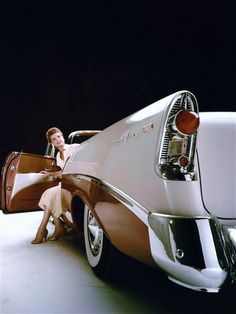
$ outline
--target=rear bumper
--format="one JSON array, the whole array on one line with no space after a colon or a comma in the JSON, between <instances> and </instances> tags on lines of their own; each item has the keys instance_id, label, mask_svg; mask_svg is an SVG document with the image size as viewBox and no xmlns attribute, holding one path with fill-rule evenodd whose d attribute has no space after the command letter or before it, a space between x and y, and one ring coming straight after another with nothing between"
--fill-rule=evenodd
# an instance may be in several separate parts
<instances>
[{"instance_id":1,"label":"rear bumper","mask_svg":"<svg viewBox=\"0 0 236 314\"><path fill-rule=\"evenodd\" d=\"M151 213L148 218L150 243L152 255L157 265L168 274L169 279L181 285L198 291L217 292L225 285L229 283L232 284L236 282L236 246L235 229L231 227L227 228L221 225L218 220L212 217L183 217Z\"/></svg>"}]
</instances>

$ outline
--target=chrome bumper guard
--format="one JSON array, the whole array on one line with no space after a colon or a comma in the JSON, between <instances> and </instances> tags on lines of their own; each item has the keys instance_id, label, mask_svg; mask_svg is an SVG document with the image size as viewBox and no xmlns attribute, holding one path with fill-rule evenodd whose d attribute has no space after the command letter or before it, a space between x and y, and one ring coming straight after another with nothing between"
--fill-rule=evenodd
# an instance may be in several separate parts
<instances>
[{"instance_id":1,"label":"chrome bumper guard","mask_svg":"<svg viewBox=\"0 0 236 314\"><path fill-rule=\"evenodd\" d=\"M223 286L236 283L236 242L235 229L231 227L227 228L221 225L217 219L213 217L183 217L151 213L148 218L150 228L149 229L150 244L152 255L157 265L168 274L168 278L176 283L194 290L209 292L218 292Z\"/></svg>"},{"instance_id":2,"label":"chrome bumper guard","mask_svg":"<svg viewBox=\"0 0 236 314\"><path fill-rule=\"evenodd\" d=\"M236 248L236 225L234 226L226 226L228 225L224 226L227 230L231 239L235 246Z\"/></svg>"}]
</instances>

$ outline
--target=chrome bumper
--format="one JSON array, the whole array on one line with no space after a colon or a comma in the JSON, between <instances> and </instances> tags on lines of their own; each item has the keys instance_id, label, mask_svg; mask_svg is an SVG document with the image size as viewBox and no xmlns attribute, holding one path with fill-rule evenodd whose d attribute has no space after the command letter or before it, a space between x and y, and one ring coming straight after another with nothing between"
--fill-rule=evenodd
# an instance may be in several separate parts
<instances>
[{"instance_id":1,"label":"chrome bumper","mask_svg":"<svg viewBox=\"0 0 236 314\"><path fill-rule=\"evenodd\" d=\"M227 230L231 239L235 246L236 248L236 225L234 226L226 226L228 225L224 226Z\"/></svg>"},{"instance_id":2,"label":"chrome bumper","mask_svg":"<svg viewBox=\"0 0 236 314\"><path fill-rule=\"evenodd\" d=\"M149 229L150 244L152 255L157 265L166 272L170 280L183 286L196 290L210 292L218 292L222 286L228 283L232 284L236 282L236 240L232 234L235 236L235 230L230 230L222 226L217 219L210 217L183 217L151 213L148 218L150 228Z\"/></svg>"}]
</instances>

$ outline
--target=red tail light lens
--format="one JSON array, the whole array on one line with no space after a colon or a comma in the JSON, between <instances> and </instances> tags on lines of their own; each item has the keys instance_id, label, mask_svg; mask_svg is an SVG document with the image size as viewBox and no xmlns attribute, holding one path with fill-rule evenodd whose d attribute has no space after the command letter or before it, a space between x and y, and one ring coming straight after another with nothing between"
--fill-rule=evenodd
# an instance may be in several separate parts
<instances>
[{"instance_id":1,"label":"red tail light lens","mask_svg":"<svg viewBox=\"0 0 236 314\"><path fill-rule=\"evenodd\" d=\"M187 166L189 163L189 161L187 157L186 156L182 156L180 157L179 157L178 161L180 166L183 167L187 167Z\"/></svg>"},{"instance_id":2,"label":"red tail light lens","mask_svg":"<svg viewBox=\"0 0 236 314\"><path fill-rule=\"evenodd\" d=\"M183 134L190 135L196 133L197 129L199 125L199 117L195 112L188 110L182 110L178 112L175 118L175 125L178 131Z\"/></svg>"}]
</instances>

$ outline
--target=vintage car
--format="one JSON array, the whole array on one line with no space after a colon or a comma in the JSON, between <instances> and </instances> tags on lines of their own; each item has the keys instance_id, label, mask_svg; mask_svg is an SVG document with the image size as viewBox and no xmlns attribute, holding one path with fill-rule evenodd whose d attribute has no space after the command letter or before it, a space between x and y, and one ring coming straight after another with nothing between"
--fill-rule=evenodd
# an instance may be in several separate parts
<instances>
[{"instance_id":1,"label":"vintage car","mask_svg":"<svg viewBox=\"0 0 236 314\"><path fill-rule=\"evenodd\" d=\"M112 125L101 132L91 131L93 136L82 142L65 166L61 180L61 202L67 202L70 209L66 214L74 228L79 232L83 231L88 262L95 273L100 276L107 276L112 269L111 264L116 261L114 252L121 252L137 260L162 270L174 282L188 288L200 291L217 292L224 287L235 287L236 277L236 112L199 112L196 98L191 92L184 90L175 93L152 104ZM57 178L47 177L39 173L42 169L55 167L55 157L37 155L18 152L13 152L7 158L2 173L2 187L1 208L6 213L19 212L38 209L37 202L43 190L58 183ZM71 142L82 132L73 132L70 137Z\"/></svg>"}]
</instances>

